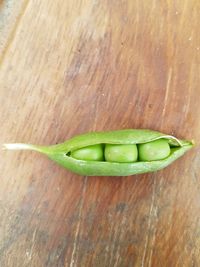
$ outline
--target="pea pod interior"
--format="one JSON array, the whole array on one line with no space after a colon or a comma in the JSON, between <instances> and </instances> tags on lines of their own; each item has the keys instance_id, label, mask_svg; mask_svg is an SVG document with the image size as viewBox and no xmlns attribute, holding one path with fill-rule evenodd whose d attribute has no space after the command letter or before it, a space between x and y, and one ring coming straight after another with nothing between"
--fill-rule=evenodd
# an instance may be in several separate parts
<instances>
[{"instance_id":1,"label":"pea pod interior","mask_svg":"<svg viewBox=\"0 0 200 267\"><path fill-rule=\"evenodd\" d=\"M96 175L101 176L124 176L143 173L156 171L165 167L183 155L187 151L192 148L193 144L192 142L184 140L180 140L172 136L149 130L130 129L128 130L124 130L105 132L95 132L77 136L61 144L49 147L46 147L45 153L52 159L68 169L78 174L92 176ZM104 160L100 161L92 161L76 159L70 156L71 151L77 150L89 146L99 144L128 144L126 145L136 144L136 145L149 143L161 139L167 140L170 146L170 154L165 158L160 160L148 161L140 161L124 163L118 162L109 162Z\"/></svg>"}]
</instances>

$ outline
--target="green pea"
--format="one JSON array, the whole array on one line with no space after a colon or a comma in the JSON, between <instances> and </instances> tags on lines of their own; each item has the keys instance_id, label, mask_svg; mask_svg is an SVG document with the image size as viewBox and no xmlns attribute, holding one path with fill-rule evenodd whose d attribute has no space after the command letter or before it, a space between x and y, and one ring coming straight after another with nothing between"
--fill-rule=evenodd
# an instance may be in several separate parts
<instances>
[{"instance_id":1,"label":"green pea","mask_svg":"<svg viewBox=\"0 0 200 267\"><path fill-rule=\"evenodd\" d=\"M139 144L138 146L139 160L142 161L152 161L164 159L170 155L170 147L168 141L164 139L160 139L158 140L142 144Z\"/></svg>"},{"instance_id":2,"label":"green pea","mask_svg":"<svg viewBox=\"0 0 200 267\"><path fill-rule=\"evenodd\" d=\"M115 162L124 163L133 162L137 161L138 154L137 147L136 145L132 145L110 144L106 144L105 147L105 160L109 162Z\"/></svg>"},{"instance_id":3,"label":"green pea","mask_svg":"<svg viewBox=\"0 0 200 267\"><path fill-rule=\"evenodd\" d=\"M94 161L102 161L104 159L103 148L102 144L96 144L98 145L93 145L78 149L71 152L71 157L72 157L79 160Z\"/></svg>"}]
</instances>

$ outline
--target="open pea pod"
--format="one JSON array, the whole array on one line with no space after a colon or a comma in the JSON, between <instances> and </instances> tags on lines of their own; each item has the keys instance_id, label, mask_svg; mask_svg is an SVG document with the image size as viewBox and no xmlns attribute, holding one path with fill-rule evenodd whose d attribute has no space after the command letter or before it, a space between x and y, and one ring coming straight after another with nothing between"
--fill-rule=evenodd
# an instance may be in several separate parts
<instances>
[{"instance_id":1,"label":"open pea pod","mask_svg":"<svg viewBox=\"0 0 200 267\"><path fill-rule=\"evenodd\" d=\"M175 137L155 131L143 129L130 129L124 130L102 132L93 132L76 136L65 142L57 145L47 146L42 146L27 144L5 144L3 148L10 149L21 149L34 150L42 153L48 156L48 157L64 167L77 174L88 176L125 176L150 172L153 172L164 168L183 155L187 151L192 148L194 144L193 141L180 140ZM103 160L98 161L88 160L82 160L71 157L71 152L90 146L100 144L104 146L107 144L124 145L131 145L135 144L137 145L149 143L161 139L167 140L170 147L170 153L166 158L152 161L139 161L126 163L110 162Z\"/></svg>"}]
</instances>

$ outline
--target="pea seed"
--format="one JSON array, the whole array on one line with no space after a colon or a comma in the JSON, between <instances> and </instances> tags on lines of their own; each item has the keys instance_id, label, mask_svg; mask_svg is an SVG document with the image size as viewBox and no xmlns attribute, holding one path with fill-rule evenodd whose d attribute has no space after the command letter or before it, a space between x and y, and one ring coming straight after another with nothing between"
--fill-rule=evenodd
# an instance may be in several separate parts
<instances>
[{"instance_id":1,"label":"pea seed","mask_svg":"<svg viewBox=\"0 0 200 267\"><path fill-rule=\"evenodd\" d=\"M98 145L93 145L82 148L76 150L71 152L71 157L75 158L75 159L91 161L102 161L104 158L103 152L103 148L102 144L96 144Z\"/></svg>"},{"instance_id":2,"label":"pea seed","mask_svg":"<svg viewBox=\"0 0 200 267\"><path fill-rule=\"evenodd\" d=\"M138 146L139 160L142 161L152 161L164 159L170 155L170 147L167 140L163 139L158 139L160 140L153 141L148 143L140 144Z\"/></svg>"},{"instance_id":3,"label":"pea seed","mask_svg":"<svg viewBox=\"0 0 200 267\"><path fill-rule=\"evenodd\" d=\"M106 144L105 147L105 160L109 162L113 162L126 163L133 162L137 161L138 154L137 147L136 145L132 145L110 144Z\"/></svg>"}]
</instances>

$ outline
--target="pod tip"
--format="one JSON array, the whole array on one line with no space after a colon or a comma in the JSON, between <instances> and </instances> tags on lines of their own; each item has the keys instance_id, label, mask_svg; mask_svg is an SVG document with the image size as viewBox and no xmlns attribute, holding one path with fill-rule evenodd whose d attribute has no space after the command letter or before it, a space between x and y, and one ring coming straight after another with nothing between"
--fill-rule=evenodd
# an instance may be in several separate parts
<instances>
[{"instance_id":1,"label":"pod tip","mask_svg":"<svg viewBox=\"0 0 200 267\"><path fill-rule=\"evenodd\" d=\"M2 144L2 150L8 150L13 149L13 145L15 144Z\"/></svg>"},{"instance_id":2,"label":"pod tip","mask_svg":"<svg viewBox=\"0 0 200 267\"><path fill-rule=\"evenodd\" d=\"M6 143L8 144L3 144L2 146L2 150L27 150L36 151L41 153L48 154L48 147L45 147L36 145L21 143Z\"/></svg>"},{"instance_id":3,"label":"pod tip","mask_svg":"<svg viewBox=\"0 0 200 267\"><path fill-rule=\"evenodd\" d=\"M1 147L2 150L7 150L7 144L2 144Z\"/></svg>"},{"instance_id":4,"label":"pod tip","mask_svg":"<svg viewBox=\"0 0 200 267\"><path fill-rule=\"evenodd\" d=\"M3 144L2 146L2 150L29 150L33 149L32 145L19 143L6 143L8 144Z\"/></svg>"},{"instance_id":5,"label":"pod tip","mask_svg":"<svg viewBox=\"0 0 200 267\"><path fill-rule=\"evenodd\" d=\"M193 145L195 145L195 142L193 138L191 141L192 146Z\"/></svg>"}]
</instances>

